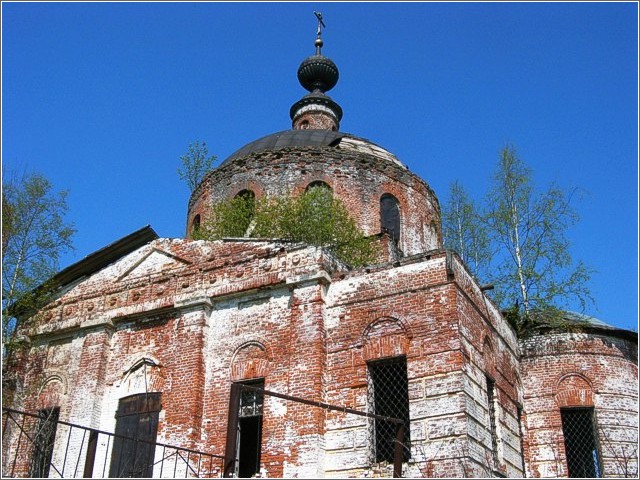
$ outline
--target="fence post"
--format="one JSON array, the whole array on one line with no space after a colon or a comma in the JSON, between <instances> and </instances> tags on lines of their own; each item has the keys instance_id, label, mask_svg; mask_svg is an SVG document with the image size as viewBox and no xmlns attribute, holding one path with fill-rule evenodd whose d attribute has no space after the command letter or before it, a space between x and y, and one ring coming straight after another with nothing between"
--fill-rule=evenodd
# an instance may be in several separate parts
<instances>
[{"instance_id":1,"label":"fence post","mask_svg":"<svg viewBox=\"0 0 640 480\"><path fill-rule=\"evenodd\" d=\"M399 423L397 427L396 432L394 450L394 465L393 478L402 478L402 464L404 456L404 451L405 427L404 423Z\"/></svg>"},{"instance_id":2,"label":"fence post","mask_svg":"<svg viewBox=\"0 0 640 480\"><path fill-rule=\"evenodd\" d=\"M92 474L94 466L95 457L97 445L98 437L98 432L95 430L90 430L90 432L87 449L83 474L83 478L92 478Z\"/></svg>"},{"instance_id":3,"label":"fence post","mask_svg":"<svg viewBox=\"0 0 640 480\"><path fill-rule=\"evenodd\" d=\"M234 473L237 453L237 444L238 428L240 401L240 396L242 385L238 383L232 383L230 395L228 419L223 475L226 478L232 477Z\"/></svg>"}]
</instances>

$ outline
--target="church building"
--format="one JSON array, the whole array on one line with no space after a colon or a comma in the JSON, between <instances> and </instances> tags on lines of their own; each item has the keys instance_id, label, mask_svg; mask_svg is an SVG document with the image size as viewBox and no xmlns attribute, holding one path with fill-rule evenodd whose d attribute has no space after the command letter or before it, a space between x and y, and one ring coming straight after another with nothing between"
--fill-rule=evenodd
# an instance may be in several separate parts
<instances>
[{"instance_id":1,"label":"church building","mask_svg":"<svg viewBox=\"0 0 640 480\"><path fill-rule=\"evenodd\" d=\"M21 334L25 345L15 362L19 376L11 403L3 411L3 475L17 477L302 477L325 478L380 477L604 477L637 476L638 408L636 334L581 315L566 314L575 329L548 329L520 339L456 253L443 247L440 204L433 190L388 150L362 137L340 131L343 108L327 94L339 81L336 63L324 55L320 24L313 54L302 61L296 75L307 93L290 108L291 128L248 142L206 175L192 194L187 209L185 238L160 238L147 226L107 246L55 275L56 294ZM378 257L372 265L351 269L325 248L282 240L244 237L211 241L194 239L194 233L210 219L214 204L240 196L255 198L303 194L311 188L326 188L345 205L361 230L376 241Z\"/></svg>"}]
</instances>

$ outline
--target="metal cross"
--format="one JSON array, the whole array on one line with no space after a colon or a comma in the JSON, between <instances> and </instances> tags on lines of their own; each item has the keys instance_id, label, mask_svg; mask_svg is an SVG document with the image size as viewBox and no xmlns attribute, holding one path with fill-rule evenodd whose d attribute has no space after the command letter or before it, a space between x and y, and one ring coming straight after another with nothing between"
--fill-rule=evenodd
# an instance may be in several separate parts
<instances>
[{"instance_id":1,"label":"metal cross","mask_svg":"<svg viewBox=\"0 0 640 480\"><path fill-rule=\"evenodd\" d=\"M317 34L318 38L320 38L323 26L325 29L326 27L326 26L323 21L322 13L314 11L313 13L314 13L318 20L318 25Z\"/></svg>"}]
</instances>

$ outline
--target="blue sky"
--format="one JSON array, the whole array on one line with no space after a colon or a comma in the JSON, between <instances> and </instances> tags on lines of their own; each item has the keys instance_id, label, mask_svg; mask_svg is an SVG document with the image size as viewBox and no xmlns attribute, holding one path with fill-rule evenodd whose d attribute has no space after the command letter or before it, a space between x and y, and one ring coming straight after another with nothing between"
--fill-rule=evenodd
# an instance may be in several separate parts
<instances>
[{"instance_id":1,"label":"blue sky","mask_svg":"<svg viewBox=\"0 0 640 480\"><path fill-rule=\"evenodd\" d=\"M312 11L322 10L326 23L323 53L333 59L340 69L340 81L329 94L345 110L340 130L369 139L395 153L409 168L427 181L444 204L450 183L457 179L478 199L486 192L501 147L511 142L534 172L535 183L543 188L554 182L566 189L580 188L588 193L575 205L582 221L569 232L573 255L597 270L591 285L597 306L587 312L617 326L638 328L638 7L636 3L20 3L2 2L2 160L5 168L37 170L51 179L57 189L69 189L70 218L78 230L73 253L62 258L62 268L149 223L163 237L183 237L189 190L177 177L178 158L194 140L204 140L221 161L243 145L266 134L290 128L289 107L306 93L296 80L297 65L313 51L316 23Z\"/></svg>"}]
</instances>

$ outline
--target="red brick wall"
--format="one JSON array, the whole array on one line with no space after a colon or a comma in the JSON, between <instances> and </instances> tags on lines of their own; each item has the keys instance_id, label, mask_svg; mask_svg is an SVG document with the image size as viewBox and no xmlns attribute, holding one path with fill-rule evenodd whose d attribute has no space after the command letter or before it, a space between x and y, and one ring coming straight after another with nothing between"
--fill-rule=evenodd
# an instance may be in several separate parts
<instances>
[{"instance_id":1,"label":"red brick wall","mask_svg":"<svg viewBox=\"0 0 640 480\"><path fill-rule=\"evenodd\" d=\"M524 391L524 405L526 420L523 425L527 447L526 463L528 474L533 477L566 476L567 472L560 408L570 406L594 407L600 451L605 476L618 477L629 473L637 475L638 409L637 378L637 344L627 335L622 336L602 329L598 331L579 333L551 333L534 336L523 341L521 366Z\"/></svg>"},{"instance_id":2,"label":"red brick wall","mask_svg":"<svg viewBox=\"0 0 640 480\"><path fill-rule=\"evenodd\" d=\"M524 358L518 362L516 338L493 304L485 297L456 256L440 251L352 272L336 271L337 264L319 249L255 242L218 242L157 240L76 286L42 312L42 321L31 333L31 348L24 369L24 387L18 394L23 409L32 410L59 405L62 419L113 432L118 400L143 388L134 375L142 360L148 390L163 392L158 440L216 453L224 452L230 382L263 377L269 390L364 410L369 410L367 361L403 355L407 360L411 417L412 459L405 467L406 476L488 476L494 468L511 477L521 475L518 407L523 407L524 448L528 473L533 476L566 476L559 408L563 406L595 406L605 475L621 475L620 455L630 455L637 439L637 354L634 341L604 332L551 334L527 338L520 346ZM372 466L371 421L271 398L265 402L262 472L271 476L387 474L386 466ZM493 466L485 376L494 380L497 441L497 466Z\"/></svg>"}]
</instances>

